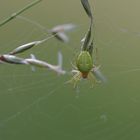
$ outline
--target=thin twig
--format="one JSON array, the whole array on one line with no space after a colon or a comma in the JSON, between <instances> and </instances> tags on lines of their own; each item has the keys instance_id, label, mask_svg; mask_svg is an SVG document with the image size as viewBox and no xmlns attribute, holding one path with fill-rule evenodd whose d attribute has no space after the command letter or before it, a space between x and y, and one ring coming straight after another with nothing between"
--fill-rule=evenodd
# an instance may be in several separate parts
<instances>
[{"instance_id":1,"label":"thin twig","mask_svg":"<svg viewBox=\"0 0 140 140\"><path fill-rule=\"evenodd\" d=\"M11 16L7 18L0 23L0 27L1 27L7 23L12 20L25 11L32 7L38 3L42 1L43 0L37 0L33 2L26 6L20 10L12 14L11 15Z\"/></svg>"}]
</instances>

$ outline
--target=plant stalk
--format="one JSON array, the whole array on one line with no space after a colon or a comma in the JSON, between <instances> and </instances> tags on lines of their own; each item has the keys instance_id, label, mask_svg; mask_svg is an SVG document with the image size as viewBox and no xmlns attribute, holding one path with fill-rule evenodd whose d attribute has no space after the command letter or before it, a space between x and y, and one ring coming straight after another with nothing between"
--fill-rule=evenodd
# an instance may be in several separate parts
<instances>
[{"instance_id":1,"label":"plant stalk","mask_svg":"<svg viewBox=\"0 0 140 140\"><path fill-rule=\"evenodd\" d=\"M37 0L29 4L20 10L12 14L11 15L11 16L7 18L0 23L0 27L1 27L7 23L12 20L25 11L37 4L43 0Z\"/></svg>"}]
</instances>

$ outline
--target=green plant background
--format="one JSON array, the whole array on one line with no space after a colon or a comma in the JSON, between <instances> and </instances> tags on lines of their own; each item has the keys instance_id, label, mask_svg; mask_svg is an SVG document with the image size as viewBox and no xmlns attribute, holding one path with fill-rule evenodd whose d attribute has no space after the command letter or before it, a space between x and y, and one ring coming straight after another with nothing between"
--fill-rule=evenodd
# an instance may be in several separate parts
<instances>
[{"instance_id":1,"label":"green plant background","mask_svg":"<svg viewBox=\"0 0 140 140\"><path fill-rule=\"evenodd\" d=\"M71 77L71 75L58 76L53 72L42 69L37 69L36 72L31 72L30 67L13 65L0 65L0 139L3 140L74 140L136 140L140 139L140 115L139 111L140 101L140 68L139 62L140 56L140 23L139 16L140 10L139 6L140 4L139 0L119 0L115 1L111 0L102 1L94 0L89 0L94 10L94 35L95 43L98 49L99 61L101 65L101 70L108 79L108 83L104 85L97 85L93 88L90 88L90 84L86 81L82 81L79 85L79 91L75 91L70 84L65 84ZM44 1L28 10L22 15L43 25L49 29L56 25L66 23L75 23L78 28L69 34L71 41L67 44L59 42L54 38L49 40L45 43L30 50L20 55L22 57L29 57L30 53L34 53L39 59L45 60L53 64L57 64L57 52L61 50L64 57L64 68L67 70L72 70L71 61L74 61L74 56L80 49L80 41L86 32L88 27L89 21L81 5L80 0L44 0ZM20 45L26 43L46 37L39 28L25 21L18 19L17 18L0 28L0 50L1 54L6 53ZM26 0L22 1L16 0L6 0L0 2L0 19L1 21L6 17L20 9L27 4L31 2L31 0Z\"/></svg>"}]
</instances>

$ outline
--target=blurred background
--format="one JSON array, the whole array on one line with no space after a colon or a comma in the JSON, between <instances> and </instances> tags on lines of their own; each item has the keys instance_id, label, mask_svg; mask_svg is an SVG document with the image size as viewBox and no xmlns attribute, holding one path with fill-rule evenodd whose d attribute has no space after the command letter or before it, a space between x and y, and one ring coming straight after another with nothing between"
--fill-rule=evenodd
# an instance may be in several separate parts
<instances>
[{"instance_id":1,"label":"blurred background","mask_svg":"<svg viewBox=\"0 0 140 140\"><path fill-rule=\"evenodd\" d=\"M140 4L139 0L119 0L115 1L109 0L105 1L89 0L94 14L94 42L98 50L98 57L102 72L107 79L108 83L96 85L92 88L89 82L84 80L80 82L78 91L74 89L72 85L66 83L73 75L67 75L59 76L55 73L45 69L37 68L35 72L31 71L30 67L24 66L4 64L0 64L0 139L5 140L47 140L94 140L136 140L140 139L140 114L139 110L140 102L140 65L139 61L140 57L139 53L140 49L140 21L139 16L140 10L139 6ZM80 40L84 37L89 25L89 20L79 0L72 0L68 1L64 0L45 0L20 15L44 26L47 30L59 24L72 23L76 24L78 28L67 34L70 38L70 42L66 44L58 41L54 38L49 39L48 41L18 56L26 58L32 53L36 55L38 59L44 60L52 64L57 64L57 52L61 51L64 58L64 69L70 71L72 68L71 62L73 62L76 55L79 51L81 45ZM20 45L47 37L47 31L45 35L39 27L19 18L17 18L0 28L0 53L3 54L8 52ZM33 0L11 0L13 1L5 0L0 2L0 22L32 1Z\"/></svg>"}]
</instances>

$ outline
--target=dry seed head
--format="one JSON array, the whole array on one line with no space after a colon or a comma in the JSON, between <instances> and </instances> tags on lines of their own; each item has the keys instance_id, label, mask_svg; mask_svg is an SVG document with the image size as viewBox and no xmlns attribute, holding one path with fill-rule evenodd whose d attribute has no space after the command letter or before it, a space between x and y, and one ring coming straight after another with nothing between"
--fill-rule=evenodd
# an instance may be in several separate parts
<instances>
[{"instance_id":1,"label":"dry seed head","mask_svg":"<svg viewBox=\"0 0 140 140\"><path fill-rule=\"evenodd\" d=\"M0 55L0 59L1 61L13 64L28 64L26 60L22 58L17 57L13 55L6 54L1 56Z\"/></svg>"},{"instance_id":2,"label":"dry seed head","mask_svg":"<svg viewBox=\"0 0 140 140\"><path fill-rule=\"evenodd\" d=\"M64 33L72 30L76 27L74 24L64 24L62 25L58 25L52 28L50 31L53 35L55 35L56 38L63 42L67 43L69 41L69 37Z\"/></svg>"},{"instance_id":3,"label":"dry seed head","mask_svg":"<svg viewBox=\"0 0 140 140\"><path fill-rule=\"evenodd\" d=\"M52 32L65 32L73 30L76 26L73 24L64 24L62 25L58 25L52 28L51 31Z\"/></svg>"},{"instance_id":4,"label":"dry seed head","mask_svg":"<svg viewBox=\"0 0 140 140\"><path fill-rule=\"evenodd\" d=\"M47 68L54 71L59 74L63 74L67 73L63 70L62 69L62 55L59 51L58 54L58 65L53 65L41 60L36 59L36 57L32 54L31 53L31 58L25 59L27 63L31 65L32 66L41 67ZM33 68L34 71L34 67Z\"/></svg>"},{"instance_id":5,"label":"dry seed head","mask_svg":"<svg viewBox=\"0 0 140 140\"><path fill-rule=\"evenodd\" d=\"M69 39L67 35L63 32L53 32L53 33L57 39L65 43L69 42Z\"/></svg>"},{"instance_id":6,"label":"dry seed head","mask_svg":"<svg viewBox=\"0 0 140 140\"><path fill-rule=\"evenodd\" d=\"M64 71L58 66L53 65L48 63L47 62L35 59L26 59L26 60L30 65L38 67L47 68L54 71L59 74L65 74L65 71Z\"/></svg>"},{"instance_id":7,"label":"dry seed head","mask_svg":"<svg viewBox=\"0 0 140 140\"><path fill-rule=\"evenodd\" d=\"M41 67L49 68L49 66L47 62L36 59L29 58L25 60L29 63L29 64L34 66Z\"/></svg>"},{"instance_id":8,"label":"dry seed head","mask_svg":"<svg viewBox=\"0 0 140 140\"><path fill-rule=\"evenodd\" d=\"M15 49L8 54L13 55L20 53L21 53L33 47L43 43L47 41L49 39L54 37L54 35L52 35L42 40L38 41L34 41L20 46Z\"/></svg>"},{"instance_id":9,"label":"dry seed head","mask_svg":"<svg viewBox=\"0 0 140 140\"><path fill-rule=\"evenodd\" d=\"M15 49L9 53L9 54L13 55L24 52L25 51L35 46L36 45L38 45L40 41L33 41L35 42L31 42L20 46Z\"/></svg>"}]
</instances>

